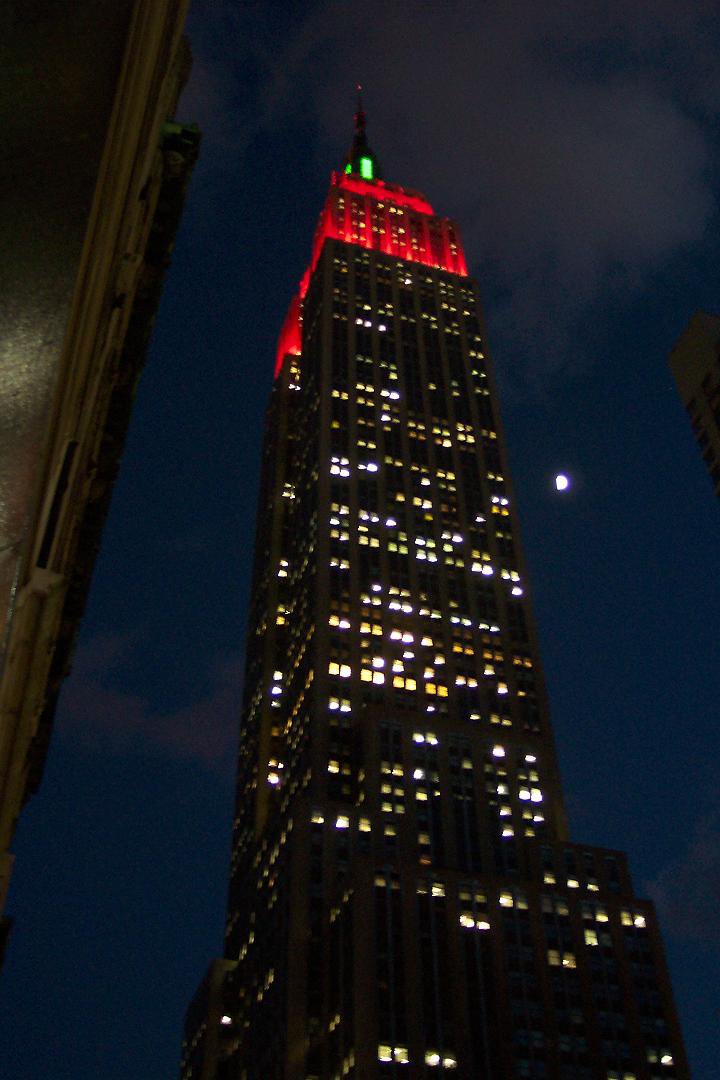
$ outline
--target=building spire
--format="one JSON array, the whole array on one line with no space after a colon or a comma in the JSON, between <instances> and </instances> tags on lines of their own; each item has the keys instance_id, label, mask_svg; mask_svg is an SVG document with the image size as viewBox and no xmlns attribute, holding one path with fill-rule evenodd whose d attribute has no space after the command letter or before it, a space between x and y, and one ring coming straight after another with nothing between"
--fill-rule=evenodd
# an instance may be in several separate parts
<instances>
[{"instance_id":1,"label":"building spire","mask_svg":"<svg viewBox=\"0 0 720 1080\"><path fill-rule=\"evenodd\" d=\"M362 84L357 84L357 109L354 116L354 135L350 151L347 157L344 172L350 174L356 174L363 179L372 181L379 178L381 174L380 166L376 156L369 146L366 134L366 115L363 107L362 94Z\"/></svg>"},{"instance_id":2,"label":"building spire","mask_svg":"<svg viewBox=\"0 0 720 1080\"><path fill-rule=\"evenodd\" d=\"M355 114L355 132L356 136L361 134L364 138L365 130L366 120L362 102L362 85L358 83L357 86L357 110Z\"/></svg>"}]
</instances>

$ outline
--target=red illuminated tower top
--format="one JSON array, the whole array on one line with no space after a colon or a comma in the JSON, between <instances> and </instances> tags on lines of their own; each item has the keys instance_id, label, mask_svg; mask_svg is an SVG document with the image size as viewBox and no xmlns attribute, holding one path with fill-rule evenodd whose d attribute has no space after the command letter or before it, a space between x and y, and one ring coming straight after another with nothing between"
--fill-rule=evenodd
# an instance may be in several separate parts
<instances>
[{"instance_id":1,"label":"red illuminated tower top","mask_svg":"<svg viewBox=\"0 0 720 1080\"><path fill-rule=\"evenodd\" d=\"M449 271L465 277L468 273L457 226L451 220L437 216L424 196L415 191L388 183L381 178L379 161L367 142L365 113L359 98L353 139L343 172L332 174L330 188L316 229L310 262L300 283L299 293L292 300L278 340L275 374L279 373L287 354L300 355L302 339L301 324L303 299L324 243L328 238L377 250L389 255Z\"/></svg>"}]
</instances>

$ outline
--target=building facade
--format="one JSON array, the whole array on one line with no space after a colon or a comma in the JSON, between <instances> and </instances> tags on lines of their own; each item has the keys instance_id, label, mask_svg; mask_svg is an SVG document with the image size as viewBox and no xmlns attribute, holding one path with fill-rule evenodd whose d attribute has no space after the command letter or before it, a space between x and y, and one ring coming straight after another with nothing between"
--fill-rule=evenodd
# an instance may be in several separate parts
<instances>
[{"instance_id":1,"label":"building facade","mask_svg":"<svg viewBox=\"0 0 720 1080\"><path fill-rule=\"evenodd\" d=\"M693 316L670 355L670 366L681 398L690 418L693 433L713 483L716 494L720 496L720 316L698 311Z\"/></svg>"},{"instance_id":2,"label":"building facade","mask_svg":"<svg viewBox=\"0 0 720 1080\"><path fill-rule=\"evenodd\" d=\"M624 856L569 840L495 387L477 287L467 273L459 231L418 193L382 181L360 110L345 171L334 175L315 237L311 262L280 335L276 376L267 414L250 620L224 960L214 963L188 1011L181 1072L183 1080L335 1080L345 1077L565 1078L569 1080L687 1080L688 1074L653 907L635 896Z\"/></svg>"},{"instance_id":3,"label":"building facade","mask_svg":"<svg viewBox=\"0 0 720 1080\"><path fill-rule=\"evenodd\" d=\"M60 685L67 674L128 426L136 386L143 364L188 182L198 152L199 132L171 120L190 66L189 48L182 35L188 0L78 0L60 14L50 4L10 1L2 10L5 92L1 106L5 145L0 171L5 195L0 204L0 625L0 913L4 910L13 862L13 837L21 809L40 784ZM10 928L10 918L0 919L0 953Z\"/></svg>"}]
</instances>

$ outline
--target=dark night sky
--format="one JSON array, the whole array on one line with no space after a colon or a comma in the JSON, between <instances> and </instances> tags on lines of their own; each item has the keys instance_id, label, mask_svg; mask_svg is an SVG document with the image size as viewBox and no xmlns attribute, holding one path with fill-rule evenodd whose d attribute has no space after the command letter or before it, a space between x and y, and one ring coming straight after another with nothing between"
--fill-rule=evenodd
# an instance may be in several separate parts
<instances>
[{"instance_id":1,"label":"dark night sky","mask_svg":"<svg viewBox=\"0 0 720 1080\"><path fill-rule=\"evenodd\" d=\"M179 115L202 124L204 139L142 383L71 678L61 698L44 784L21 818L10 908L17 920L1 985L0 1057L8 1080L167 1080L177 1074L183 1010L209 959L221 948L232 808L233 766L262 416L270 385L276 333L304 264L331 169L340 164L350 137L354 82L365 82L370 137L388 178L426 192L438 211L460 221L470 265L483 286L574 840L627 850L638 891L657 900L695 1080L716 1080L720 1053L718 971L720 876L718 573L720 510L666 366L666 355L696 307L717 311L720 70L715 6L700 0L627 4L514 0L430 3L240 4L197 0L187 26L197 61ZM560 467L577 480L569 497L554 495L549 478Z\"/></svg>"}]
</instances>

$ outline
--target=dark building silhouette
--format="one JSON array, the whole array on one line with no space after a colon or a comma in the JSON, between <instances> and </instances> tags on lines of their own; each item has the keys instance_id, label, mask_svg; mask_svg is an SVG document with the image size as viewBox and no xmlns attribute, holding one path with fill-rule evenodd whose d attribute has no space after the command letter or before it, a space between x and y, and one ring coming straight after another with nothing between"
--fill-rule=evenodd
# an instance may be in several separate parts
<instances>
[{"instance_id":1,"label":"dark building silhouette","mask_svg":"<svg viewBox=\"0 0 720 1080\"><path fill-rule=\"evenodd\" d=\"M171 119L191 63L182 33L188 0L78 0L66 5L10 0L0 11L0 32L5 92L0 103L3 135L0 213L0 758L0 915L4 907L13 862L12 841L19 812L41 780L60 685L68 670L137 387L199 139L198 132ZM10 922L0 921L3 945Z\"/></svg>"},{"instance_id":2,"label":"dark building silhouette","mask_svg":"<svg viewBox=\"0 0 720 1080\"><path fill-rule=\"evenodd\" d=\"M670 366L681 398L689 415L695 438L714 485L716 494L720 495L720 316L699 311L694 314L670 355Z\"/></svg>"},{"instance_id":3,"label":"dark building silhouette","mask_svg":"<svg viewBox=\"0 0 720 1080\"><path fill-rule=\"evenodd\" d=\"M281 333L276 378L267 414L251 608L224 961L215 961L187 1013L182 1080L336 1080L347 1077L563 1078L567 1080L686 1080L689 1076L652 904L635 896L623 854L569 841L503 435L476 283L468 277L458 230L419 194L383 181L359 111L347 167L334 176L317 230L310 265Z\"/></svg>"}]
</instances>

